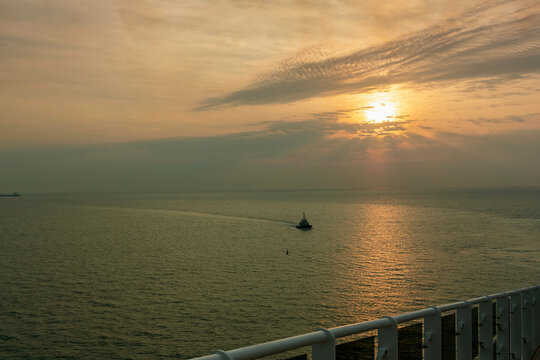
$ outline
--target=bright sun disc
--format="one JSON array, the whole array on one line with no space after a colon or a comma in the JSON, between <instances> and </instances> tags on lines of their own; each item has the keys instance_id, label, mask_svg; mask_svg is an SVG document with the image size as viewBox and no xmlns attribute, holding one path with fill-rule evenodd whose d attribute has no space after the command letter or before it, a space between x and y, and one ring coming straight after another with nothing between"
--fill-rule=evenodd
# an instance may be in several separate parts
<instances>
[{"instance_id":1,"label":"bright sun disc","mask_svg":"<svg viewBox=\"0 0 540 360\"><path fill-rule=\"evenodd\" d=\"M365 110L365 114L367 122L380 123L387 121L392 121L395 115L395 108L394 104L388 102L382 103L378 103L370 104L370 108Z\"/></svg>"}]
</instances>

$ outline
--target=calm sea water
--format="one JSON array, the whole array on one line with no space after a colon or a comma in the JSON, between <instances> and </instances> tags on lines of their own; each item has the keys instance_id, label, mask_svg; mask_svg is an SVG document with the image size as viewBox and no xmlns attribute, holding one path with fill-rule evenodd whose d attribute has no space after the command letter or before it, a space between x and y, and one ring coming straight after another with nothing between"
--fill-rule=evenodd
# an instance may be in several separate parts
<instances>
[{"instance_id":1,"label":"calm sea water","mask_svg":"<svg viewBox=\"0 0 540 360\"><path fill-rule=\"evenodd\" d=\"M27 195L20 198L0 198L0 358L57 359L133 358L138 359L187 358L206 354L215 349L229 349L339 325L368 320L444 303L540 283L540 188L474 190L401 190L168 194L67 194ZM315 230L303 232L293 227L304 211Z\"/></svg>"}]
</instances>

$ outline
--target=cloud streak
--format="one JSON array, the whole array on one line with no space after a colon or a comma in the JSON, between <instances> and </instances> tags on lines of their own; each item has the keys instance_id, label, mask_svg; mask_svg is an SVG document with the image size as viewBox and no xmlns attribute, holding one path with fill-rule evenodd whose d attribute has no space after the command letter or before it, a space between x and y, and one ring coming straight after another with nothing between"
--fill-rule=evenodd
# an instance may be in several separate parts
<instances>
[{"instance_id":1,"label":"cloud streak","mask_svg":"<svg viewBox=\"0 0 540 360\"><path fill-rule=\"evenodd\" d=\"M404 83L420 85L428 83L444 83L477 79L496 78L502 80L517 78L525 74L536 73L540 70L540 38L539 4L533 1L523 0L508 3L504 1L486 2L470 8L443 22L399 39L353 52L346 55L329 57L318 51L307 51L285 60L270 71L261 75L256 81L242 89L221 96L208 98L201 102L194 110L206 110L222 106L250 105L291 102L320 96L363 91Z\"/></svg>"},{"instance_id":2,"label":"cloud streak","mask_svg":"<svg viewBox=\"0 0 540 360\"><path fill-rule=\"evenodd\" d=\"M521 117L512 115L502 118L488 118L482 117L466 120L474 124L484 124L486 123L491 124L500 124L516 122L520 123L524 123L526 121Z\"/></svg>"},{"instance_id":3,"label":"cloud streak","mask_svg":"<svg viewBox=\"0 0 540 360\"><path fill-rule=\"evenodd\" d=\"M499 124L522 123L520 124L529 123L535 123L540 121L540 113L531 113L529 114L524 114L520 116L514 115L509 115L502 117L482 117L466 119L465 121L469 122L476 125L489 124Z\"/></svg>"}]
</instances>

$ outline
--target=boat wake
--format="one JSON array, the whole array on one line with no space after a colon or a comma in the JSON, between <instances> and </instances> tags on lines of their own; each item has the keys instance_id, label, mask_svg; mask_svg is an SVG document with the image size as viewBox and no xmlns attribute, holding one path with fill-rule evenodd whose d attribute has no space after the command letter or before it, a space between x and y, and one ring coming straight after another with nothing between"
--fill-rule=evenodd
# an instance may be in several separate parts
<instances>
[{"instance_id":1,"label":"boat wake","mask_svg":"<svg viewBox=\"0 0 540 360\"><path fill-rule=\"evenodd\" d=\"M246 221L261 222L279 224L294 227L296 223L275 219L261 218L221 214L204 212L190 211L186 210L164 209L141 208L121 207L95 206L87 206L88 208L101 209L106 209L116 211L126 211L149 212L153 213L176 214L191 216L204 217Z\"/></svg>"}]
</instances>

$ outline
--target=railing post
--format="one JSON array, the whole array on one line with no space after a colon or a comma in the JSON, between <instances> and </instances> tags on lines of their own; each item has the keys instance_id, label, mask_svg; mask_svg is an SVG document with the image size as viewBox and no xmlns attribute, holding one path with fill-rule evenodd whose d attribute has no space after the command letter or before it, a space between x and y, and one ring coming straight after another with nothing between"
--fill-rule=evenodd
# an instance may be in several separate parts
<instances>
[{"instance_id":1,"label":"railing post","mask_svg":"<svg viewBox=\"0 0 540 360\"><path fill-rule=\"evenodd\" d=\"M510 307L509 311L510 315L510 357L512 360L521 359L521 318L522 294L518 292L511 295L510 298Z\"/></svg>"},{"instance_id":2,"label":"railing post","mask_svg":"<svg viewBox=\"0 0 540 360\"><path fill-rule=\"evenodd\" d=\"M457 360L472 360L472 331L471 306L468 301L463 301L463 304L457 310L457 330L456 334L458 337L457 346L458 352L457 356Z\"/></svg>"},{"instance_id":3,"label":"railing post","mask_svg":"<svg viewBox=\"0 0 540 360\"><path fill-rule=\"evenodd\" d=\"M521 307L522 312L521 333L523 349L523 355L524 359L530 359L538 344L534 344L533 341L534 341L532 333L533 321L532 323L533 318L532 305L531 305L533 294L531 290L533 289L529 288L522 292Z\"/></svg>"},{"instance_id":4,"label":"railing post","mask_svg":"<svg viewBox=\"0 0 540 360\"><path fill-rule=\"evenodd\" d=\"M378 329L378 350L376 360L398 360L398 322L392 317L386 316L382 318L388 318L391 322L390 324L384 327Z\"/></svg>"},{"instance_id":5,"label":"railing post","mask_svg":"<svg viewBox=\"0 0 540 360\"><path fill-rule=\"evenodd\" d=\"M496 330L497 338L497 347L496 351L497 355L497 360L509 360L509 310L509 304L508 297L506 294L497 298L497 307L496 316L497 332Z\"/></svg>"},{"instance_id":6,"label":"railing post","mask_svg":"<svg viewBox=\"0 0 540 360\"><path fill-rule=\"evenodd\" d=\"M540 346L540 284L533 289L533 295L531 300L533 324L533 337L535 340L533 345L537 347Z\"/></svg>"},{"instance_id":7,"label":"railing post","mask_svg":"<svg viewBox=\"0 0 540 360\"><path fill-rule=\"evenodd\" d=\"M221 350L217 350L213 352L218 355L223 360L234 360L232 356L225 351Z\"/></svg>"},{"instance_id":8,"label":"railing post","mask_svg":"<svg viewBox=\"0 0 540 360\"><path fill-rule=\"evenodd\" d=\"M312 345L312 360L335 360L335 337L329 330L325 329L316 329L325 333L327 339L324 342L315 344Z\"/></svg>"},{"instance_id":9,"label":"railing post","mask_svg":"<svg viewBox=\"0 0 540 360\"><path fill-rule=\"evenodd\" d=\"M493 322L492 313L492 300L490 296L486 296L484 301L479 304L479 320L480 334L479 338L480 346L480 360L493 360L493 339L492 326Z\"/></svg>"},{"instance_id":10,"label":"railing post","mask_svg":"<svg viewBox=\"0 0 540 360\"><path fill-rule=\"evenodd\" d=\"M434 314L429 315L424 318L424 360L440 360L441 358L441 311L436 307L430 307L435 310Z\"/></svg>"}]
</instances>

